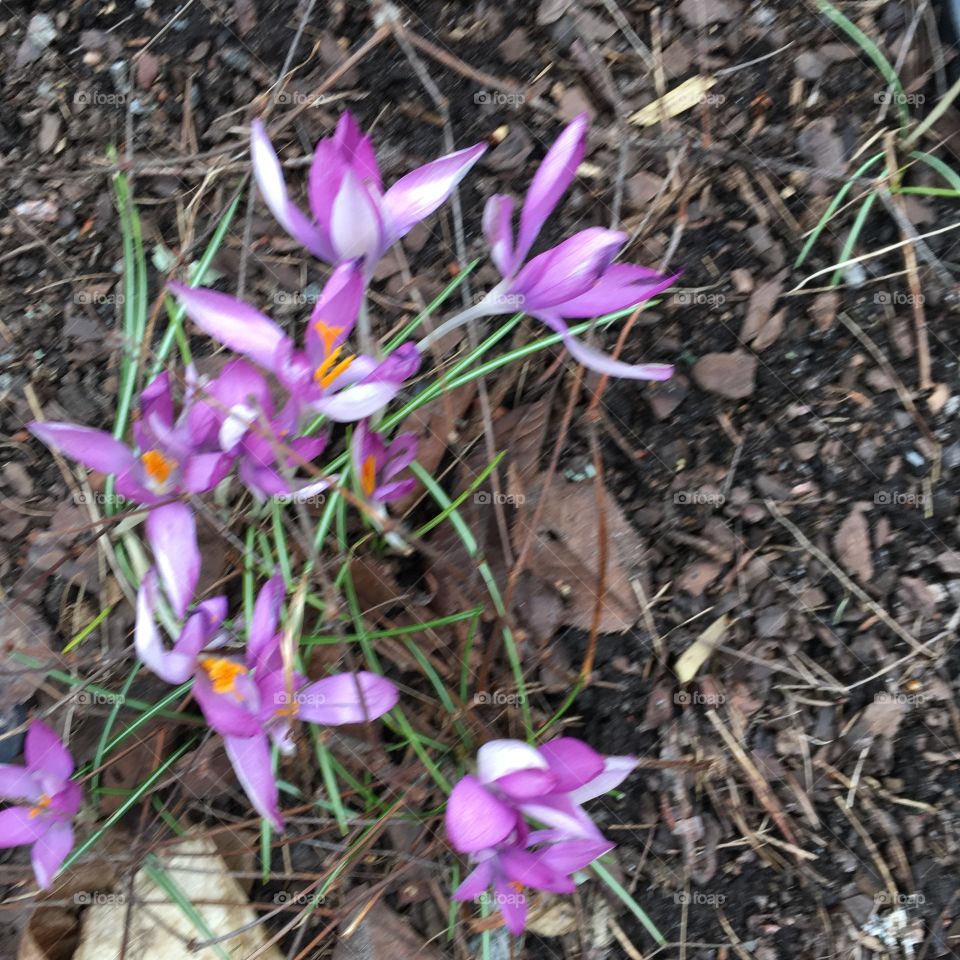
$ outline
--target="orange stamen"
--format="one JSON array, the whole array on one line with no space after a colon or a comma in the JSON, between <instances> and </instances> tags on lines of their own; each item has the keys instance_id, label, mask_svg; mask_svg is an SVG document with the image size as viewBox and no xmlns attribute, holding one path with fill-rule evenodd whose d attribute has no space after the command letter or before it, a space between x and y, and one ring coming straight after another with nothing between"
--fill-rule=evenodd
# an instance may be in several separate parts
<instances>
[{"instance_id":1,"label":"orange stamen","mask_svg":"<svg viewBox=\"0 0 960 960\"><path fill-rule=\"evenodd\" d=\"M374 455L368 455L363 462L361 470L361 487L366 497L371 497L374 491L376 483L376 463Z\"/></svg>"},{"instance_id":2,"label":"orange stamen","mask_svg":"<svg viewBox=\"0 0 960 960\"><path fill-rule=\"evenodd\" d=\"M236 694L236 682L238 677L244 675L248 672L247 668L229 659L208 657L200 661L202 667L211 681L215 693L221 694L230 692Z\"/></svg>"},{"instance_id":3,"label":"orange stamen","mask_svg":"<svg viewBox=\"0 0 960 960\"><path fill-rule=\"evenodd\" d=\"M314 328L321 338L324 344L326 354L330 354L334 349L333 345L335 340L343 333L343 327L331 327L321 319L314 322Z\"/></svg>"},{"instance_id":4,"label":"orange stamen","mask_svg":"<svg viewBox=\"0 0 960 960\"><path fill-rule=\"evenodd\" d=\"M34 818L38 816L49 808L53 798L46 794L42 794L37 804L31 808L28 814L30 818Z\"/></svg>"},{"instance_id":5,"label":"orange stamen","mask_svg":"<svg viewBox=\"0 0 960 960\"><path fill-rule=\"evenodd\" d=\"M356 358L352 355L349 355L338 363L338 359L344 347L340 346L331 352L317 368L313 377L320 387L326 389L344 372L349 368Z\"/></svg>"},{"instance_id":6,"label":"orange stamen","mask_svg":"<svg viewBox=\"0 0 960 960\"><path fill-rule=\"evenodd\" d=\"M299 712L299 703L294 700L289 705L280 707L276 710L274 716L278 718L288 717L293 718L297 716Z\"/></svg>"},{"instance_id":7,"label":"orange stamen","mask_svg":"<svg viewBox=\"0 0 960 960\"><path fill-rule=\"evenodd\" d=\"M522 894L524 889L523 884L518 881L509 881L508 885L519 894Z\"/></svg>"},{"instance_id":8,"label":"orange stamen","mask_svg":"<svg viewBox=\"0 0 960 960\"><path fill-rule=\"evenodd\" d=\"M163 487L168 481L178 463L175 459L166 457L159 450L151 449L142 454L140 459L150 479L155 482L158 486Z\"/></svg>"}]
</instances>

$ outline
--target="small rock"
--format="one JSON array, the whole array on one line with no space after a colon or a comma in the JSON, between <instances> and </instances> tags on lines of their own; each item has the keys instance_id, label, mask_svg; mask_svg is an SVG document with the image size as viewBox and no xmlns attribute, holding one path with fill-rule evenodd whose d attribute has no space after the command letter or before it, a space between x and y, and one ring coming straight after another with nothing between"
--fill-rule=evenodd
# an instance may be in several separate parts
<instances>
[{"instance_id":1,"label":"small rock","mask_svg":"<svg viewBox=\"0 0 960 960\"><path fill-rule=\"evenodd\" d=\"M689 379L681 374L677 374L668 380L657 382L651 382L647 389L647 398L656 419L662 421L668 419L671 415L683 401L689 391Z\"/></svg>"},{"instance_id":2,"label":"small rock","mask_svg":"<svg viewBox=\"0 0 960 960\"><path fill-rule=\"evenodd\" d=\"M511 64L525 60L529 56L531 49L530 42L524 29L519 27L514 29L498 47L501 59L506 63Z\"/></svg>"},{"instance_id":3,"label":"small rock","mask_svg":"<svg viewBox=\"0 0 960 960\"><path fill-rule=\"evenodd\" d=\"M824 332L830 329L834 322L840 302L839 293L831 290L818 294L808 308L808 312L818 331Z\"/></svg>"},{"instance_id":4,"label":"small rock","mask_svg":"<svg viewBox=\"0 0 960 960\"><path fill-rule=\"evenodd\" d=\"M805 51L796 57L794 64L795 73L801 78L809 80L817 80L821 78L827 66L827 61L817 53L813 51Z\"/></svg>"},{"instance_id":5,"label":"small rock","mask_svg":"<svg viewBox=\"0 0 960 960\"><path fill-rule=\"evenodd\" d=\"M626 181L627 196L634 207L640 208L644 206L656 197L663 183L663 178L640 170Z\"/></svg>"},{"instance_id":6,"label":"small rock","mask_svg":"<svg viewBox=\"0 0 960 960\"><path fill-rule=\"evenodd\" d=\"M685 569L677 579L675 585L677 590L688 594L694 597L700 597L709 585L715 581L722 571L722 567L718 564L708 561L700 561L692 564Z\"/></svg>"},{"instance_id":7,"label":"small rock","mask_svg":"<svg viewBox=\"0 0 960 960\"><path fill-rule=\"evenodd\" d=\"M33 483L27 471L21 463L14 461L9 461L3 465L4 476L17 495L25 500L33 494Z\"/></svg>"},{"instance_id":8,"label":"small rock","mask_svg":"<svg viewBox=\"0 0 960 960\"><path fill-rule=\"evenodd\" d=\"M541 26L547 26L559 20L572 4L572 0L542 0L538 9L536 20L537 24Z\"/></svg>"},{"instance_id":9,"label":"small rock","mask_svg":"<svg viewBox=\"0 0 960 960\"><path fill-rule=\"evenodd\" d=\"M58 113L49 112L42 116L38 138L38 149L41 154L46 154L50 152L56 144L59 137L61 126L61 119Z\"/></svg>"},{"instance_id":10,"label":"small rock","mask_svg":"<svg viewBox=\"0 0 960 960\"><path fill-rule=\"evenodd\" d=\"M684 0L680 5L680 14L689 26L695 29L700 29L716 23L723 23L732 20L739 12L739 6L729 0Z\"/></svg>"},{"instance_id":11,"label":"small rock","mask_svg":"<svg viewBox=\"0 0 960 960\"><path fill-rule=\"evenodd\" d=\"M786 628L789 618L788 610L778 606L772 606L761 611L755 619L755 628L758 636L762 639L770 639L780 637Z\"/></svg>"},{"instance_id":12,"label":"small rock","mask_svg":"<svg viewBox=\"0 0 960 960\"><path fill-rule=\"evenodd\" d=\"M700 388L712 393L731 399L742 399L750 396L754 393L756 372L758 361L754 355L742 350L727 353L713 353L705 355L696 362L692 369L692 377Z\"/></svg>"},{"instance_id":13,"label":"small rock","mask_svg":"<svg viewBox=\"0 0 960 960\"><path fill-rule=\"evenodd\" d=\"M17 66L23 66L37 60L43 52L58 36L58 30L51 17L43 12L32 16L28 24L25 38L18 49L17 58Z\"/></svg>"},{"instance_id":14,"label":"small rock","mask_svg":"<svg viewBox=\"0 0 960 960\"><path fill-rule=\"evenodd\" d=\"M138 57L136 65L136 84L139 89L146 90L150 88L158 75L160 69L161 63L159 58L148 51L146 51Z\"/></svg>"},{"instance_id":15,"label":"small rock","mask_svg":"<svg viewBox=\"0 0 960 960\"><path fill-rule=\"evenodd\" d=\"M804 441L796 444L792 447L792 451L798 460L805 462L813 459L817 454L819 447L818 441Z\"/></svg>"}]
</instances>

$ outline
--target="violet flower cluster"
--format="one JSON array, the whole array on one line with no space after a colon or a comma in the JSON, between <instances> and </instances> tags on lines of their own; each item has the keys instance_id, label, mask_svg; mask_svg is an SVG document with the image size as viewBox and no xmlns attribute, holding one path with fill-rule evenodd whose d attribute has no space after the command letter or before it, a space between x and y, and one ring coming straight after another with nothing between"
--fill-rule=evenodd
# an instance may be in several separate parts
<instances>
[{"instance_id":1,"label":"violet flower cluster","mask_svg":"<svg viewBox=\"0 0 960 960\"><path fill-rule=\"evenodd\" d=\"M672 375L669 364L628 364L610 357L571 334L568 322L641 305L675 280L638 265L614 262L628 239L622 232L592 226L537 254L532 252L545 224L570 186L586 151L587 119L581 115L565 128L546 154L528 189L515 226L514 199L500 194L488 198L482 229L501 280L473 306L444 322L419 343L407 342L383 357L369 335L366 295L378 261L394 243L441 206L486 151L479 143L416 168L385 189L371 140L345 112L332 136L318 143L307 179L307 211L291 199L279 160L260 121L253 123L251 153L254 178L269 210L288 234L332 269L300 336L290 333L255 307L225 293L172 282L167 286L194 325L231 353L216 376L202 377L193 367L161 373L141 391L130 444L102 431L74 423L33 422L29 429L42 441L91 469L113 476L116 493L149 509L145 529L153 560L138 589L135 634L136 655L153 673L170 684L192 683L192 693L210 728L220 737L251 806L278 829L283 828L273 756L293 751L293 721L332 725L371 721L386 714L399 700L395 684L371 672L340 673L310 683L283 642L284 580L276 573L260 588L249 623L231 617L226 595L196 598L202 563L190 500L236 479L260 502L275 498L305 500L341 481L313 466L329 444L326 424L350 424L348 469L375 525L386 528L388 505L409 496L415 484L407 472L417 453L417 436L406 431L388 439L375 428L384 410L419 373L423 348L452 330L477 318L525 312L556 332L577 362L606 375L659 381ZM476 898L490 888L511 932L523 931L526 913L525 887L561 893L573 890L575 873L612 848L581 805L617 785L636 765L631 757L602 757L578 739L560 738L537 748L515 740L492 741L479 750L477 774L464 777L450 795L445 822L452 847L469 856L475 867L454 895L461 900ZM0 766L0 797L26 802L0 811L0 845L31 843L37 881L46 887L72 847L71 820L80 806L80 787L70 779L74 761L49 729L37 721L26 738L26 767Z\"/></svg>"},{"instance_id":2,"label":"violet flower cluster","mask_svg":"<svg viewBox=\"0 0 960 960\"><path fill-rule=\"evenodd\" d=\"M567 894L576 888L572 875L614 848L593 822L581 805L615 788L636 767L637 759L627 756L603 757L577 738L563 737L536 748L520 740L493 740L482 746L477 753L477 774L463 776L449 796L445 818L446 833L452 846L476 866L452 895L462 901L483 898L499 909L509 930L518 935L524 931L527 911L525 888Z\"/></svg>"}]
</instances>

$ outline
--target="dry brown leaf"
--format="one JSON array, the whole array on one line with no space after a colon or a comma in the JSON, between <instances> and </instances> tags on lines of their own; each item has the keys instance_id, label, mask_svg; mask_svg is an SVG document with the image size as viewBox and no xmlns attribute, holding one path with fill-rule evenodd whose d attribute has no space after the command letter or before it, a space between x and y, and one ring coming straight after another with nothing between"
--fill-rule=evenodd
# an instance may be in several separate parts
<instances>
[{"instance_id":1,"label":"dry brown leaf","mask_svg":"<svg viewBox=\"0 0 960 960\"><path fill-rule=\"evenodd\" d=\"M784 276L782 273L769 280L764 281L755 287L748 302L745 318L739 336L740 340L749 345L758 336L770 320L773 313L773 308L784 287Z\"/></svg>"},{"instance_id":2,"label":"dry brown leaf","mask_svg":"<svg viewBox=\"0 0 960 960\"><path fill-rule=\"evenodd\" d=\"M694 380L703 390L731 399L742 399L750 396L754 393L756 372L758 360L754 355L744 350L737 350L729 353L712 353L704 355L694 364L691 373Z\"/></svg>"},{"instance_id":3,"label":"dry brown leaf","mask_svg":"<svg viewBox=\"0 0 960 960\"><path fill-rule=\"evenodd\" d=\"M680 683L685 684L693 679L725 635L729 621L727 616L723 615L708 626L686 650L678 657L675 668L675 672Z\"/></svg>"},{"instance_id":4,"label":"dry brown leaf","mask_svg":"<svg viewBox=\"0 0 960 960\"><path fill-rule=\"evenodd\" d=\"M868 523L862 510L854 509L841 524L834 538L833 544L836 558L842 567L850 574L865 583L872 579L874 571Z\"/></svg>"},{"instance_id":5,"label":"dry brown leaf","mask_svg":"<svg viewBox=\"0 0 960 960\"><path fill-rule=\"evenodd\" d=\"M660 122L664 119L676 116L691 109L701 102L706 93L717 83L716 78L699 75L695 75L669 91L665 95L637 111L628 119L631 123L641 126L650 126Z\"/></svg>"},{"instance_id":6,"label":"dry brown leaf","mask_svg":"<svg viewBox=\"0 0 960 960\"><path fill-rule=\"evenodd\" d=\"M348 919L342 928L333 953L333 960L442 960L443 954L427 943L405 920L383 903L379 902L371 909L365 913L356 925L354 919ZM360 911L365 907L361 904Z\"/></svg>"}]
</instances>

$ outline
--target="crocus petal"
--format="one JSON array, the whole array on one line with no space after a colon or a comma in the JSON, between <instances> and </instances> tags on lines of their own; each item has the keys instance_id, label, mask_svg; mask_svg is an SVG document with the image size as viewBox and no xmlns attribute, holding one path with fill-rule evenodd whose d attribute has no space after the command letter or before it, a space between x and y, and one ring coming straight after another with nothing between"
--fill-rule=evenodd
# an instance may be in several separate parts
<instances>
[{"instance_id":1,"label":"crocus petal","mask_svg":"<svg viewBox=\"0 0 960 960\"><path fill-rule=\"evenodd\" d=\"M604 759L604 767L602 772L587 783L573 791L570 796L574 803L580 804L600 796L619 786L637 766L638 762L637 758L632 756L609 756Z\"/></svg>"},{"instance_id":2,"label":"crocus petal","mask_svg":"<svg viewBox=\"0 0 960 960\"><path fill-rule=\"evenodd\" d=\"M543 890L550 890L556 892L571 892L574 887L572 881L559 875L536 854L518 847L512 847L503 851L498 857L502 871L507 879L521 885Z\"/></svg>"},{"instance_id":3,"label":"crocus petal","mask_svg":"<svg viewBox=\"0 0 960 960\"><path fill-rule=\"evenodd\" d=\"M514 202L509 196L496 194L490 197L485 204L483 216L483 231L489 247L492 261L504 277L510 276L517 264L513 248L513 218Z\"/></svg>"},{"instance_id":4,"label":"crocus petal","mask_svg":"<svg viewBox=\"0 0 960 960\"><path fill-rule=\"evenodd\" d=\"M570 335L566 335L563 342L570 353L580 364L599 373L610 376L628 379L661 381L669 379L673 373L673 366L669 364L630 364L617 360Z\"/></svg>"},{"instance_id":5,"label":"crocus petal","mask_svg":"<svg viewBox=\"0 0 960 960\"><path fill-rule=\"evenodd\" d=\"M412 463L416 455L418 443L418 435L413 432L406 432L395 437L386 451L387 460L382 471L382 480L390 480Z\"/></svg>"},{"instance_id":6,"label":"crocus petal","mask_svg":"<svg viewBox=\"0 0 960 960\"><path fill-rule=\"evenodd\" d=\"M165 649L159 630L154 620L154 612L157 600L156 571L150 570L144 577L138 590L136 618L134 638L138 658L154 673L168 683L177 684L186 681L192 673L195 660Z\"/></svg>"},{"instance_id":7,"label":"crocus petal","mask_svg":"<svg viewBox=\"0 0 960 960\"><path fill-rule=\"evenodd\" d=\"M42 794L42 790L37 780L31 772L23 766L11 764L0 764L0 798L7 800L21 800L36 802Z\"/></svg>"},{"instance_id":8,"label":"crocus petal","mask_svg":"<svg viewBox=\"0 0 960 960\"><path fill-rule=\"evenodd\" d=\"M535 747L523 741L514 739L499 739L490 741L479 748L477 756L477 775L482 783L489 784L519 770L537 769L548 770L548 763Z\"/></svg>"},{"instance_id":9,"label":"crocus petal","mask_svg":"<svg viewBox=\"0 0 960 960\"><path fill-rule=\"evenodd\" d=\"M15 806L0 811L0 848L5 848L34 843L47 830L49 823L46 819L40 816L31 816L31 808L20 806Z\"/></svg>"},{"instance_id":10,"label":"crocus petal","mask_svg":"<svg viewBox=\"0 0 960 960\"><path fill-rule=\"evenodd\" d=\"M82 804L83 793L81 784L69 779L53 797L49 808L49 812L63 817L70 818L76 814Z\"/></svg>"},{"instance_id":11,"label":"crocus petal","mask_svg":"<svg viewBox=\"0 0 960 960\"><path fill-rule=\"evenodd\" d=\"M569 875L583 869L599 857L613 849L616 845L611 842L600 842L592 840L568 840L552 844L537 853L545 864L558 873Z\"/></svg>"},{"instance_id":12,"label":"crocus petal","mask_svg":"<svg viewBox=\"0 0 960 960\"><path fill-rule=\"evenodd\" d=\"M626 234L600 227L592 227L579 232L553 248L533 258L521 271L510 287L509 294L522 297L522 308L531 314L563 303L588 291L596 282L627 238Z\"/></svg>"},{"instance_id":13,"label":"crocus petal","mask_svg":"<svg viewBox=\"0 0 960 960\"><path fill-rule=\"evenodd\" d=\"M26 734L24 753L28 768L32 771L42 771L61 781L67 780L73 772L74 768L73 758L56 734L47 724L40 720L34 720Z\"/></svg>"},{"instance_id":14,"label":"crocus petal","mask_svg":"<svg viewBox=\"0 0 960 960\"><path fill-rule=\"evenodd\" d=\"M466 775L455 785L448 799L445 815L445 829L451 845L460 853L469 853L493 847L507 838L516 827L518 816L515 810L489 791L473 775Z\"/></svg>"},{"instance_id":15,"label":"crocus petal","mask_svg":"<svg viewBox=\"0 0 960 960\"><path fill-rule=\"evenodd\" d=\"M291 236L321 259L330 261L330 249L322 233L289 198L280 162L267 134L265 126L258 118L251 124L251 159L254 178L267 206L277 221Z\"/></svg>"},{"instance_id":16,"label":"crocus petal","mask_svg":"<svg viewBox=\"0 0 960 960\"><path fill-rule=\"evenodd\" d=\"M50 825L46 831L34 844L31 854L31 860L38 886L42 889L49 889L54 878L73 846L74 836L71 824L64 822L58 822Z\"/></svg>"},{"instance_id":17,"label":"crocus petal","mask_svg":"<svg viewBox=\"0 0 960 960\"><path fill-rule=\"evenodd\" d=\"M369 417L387 405L401 390L401 383L389 381L384 381L353 385L334 394L315 401L310 405L317 411L335 422L351 422Z\"/></svg>"},{"instance_id":18,"label":"crocus petal","mask_svg":"<svg viewBox=\"0 0 960 960\"><path fill-rule=\"evenodd\" d=\"M636 265L626 264L613 264L607 267L595 283L584 292L557 305L553 310L565 317L572 318L592 317L639 305L654 297L672 285L680 275L665 276Z\"/></svg>"},{"instance_id":19,"label":"crocus petal","mask_svg":"<svg viewBox=\"0 0 960 960\"><path fill-rule=\"evenodd\" d=\"M376 203L366 187L352 170L346 169L331 210L330 227L330 238L333 249L339 261L365 258L368 268L377 259L385 246L380 212Z\"/></svg>"},{"instance_id":20,"label":"crocus petal","mask_svg":"<svg viewBox=\"0 0 960 960\"><path fill-rule=\"evenodd\" d=\"M422 220L441 206L488 147L482 143L447 155L415 169L404 176L390 187L383 196L383 203L390 232L390 242L404 236L414 224Z\"/></svg>"},{"instance_id":21,"label":"crocus petal","mask_svg":"<svg viewBox=\"0 0 960 960\"><path fill-rule=\"evenodd\" d=\"M557 789L555 777L551 770L533 769L525 769L515 771L497 779L495 782L498 788L512 800L520 801L542 796L553 792Z\"/></svg>"},{"instance_id":22,"label":"crocus petal","mask_svg":"<svg viewBox=\"0 0 960 960\"><path fill-rule=\"evenodd\" d=\"M495 884L496 902L504 919L507 928L514 936L519 936L524 932L527 910L526 898L523 893L519 892L506 881L502 881Z\"/></svg>"},{"instance_id":23,"label":"crocus petal","mask_svg":"<svg viewBox=\"0 0 960 960\"><path fill-rule=\"evenodd\" d=\"M556 778L556 791L566 793L579 787L598 776L604 770L604 758L581 740L571 737L562 737L540 745L539 752L547 761L551 771Z\"/></svg>"},{"instance_id":24,"label":"crocus petal","mask_svg":"<svg viewBox=\"0 0 960 960\"><path fill-rule=\"evenodd\" d=\"M266 582L258 593L249 630L246 654L248 664L258 668L269 669L278 665L271 662L279 652L277 631L281 608L286 592L283 578L278 572Z\"/></svg>"},{"instance_id":25,"label":"crocus petal","mask_svg":"<svg viewBox=\"0 0 960 960\"><path fill-rule=\"evenodd\" d=\"M118 474L136 465L136 458L128 447L104 431L67 423L33 421L28 424L28 430L48 446L61 452L91 469L107 474Z\"/></svg>"},{"instance_id":26,"label":"crocus petal","mask_svg":"<svg viewBox=\"0 0 960 960\"><path fill-rule=\"evenodd\" d=\"M382 180L370 137L363 134L361 129L350 111L346 109L339 119L333 140L344 162L356 171L361 180L369 181L377 188L378 192L382 191Z\"/></svg>"},{"instance_id":27,"label":"crocus petal","mask_svg":"<svg viewBox=\"0 0 960 960\"><path fill-rule=\"evenodd\" d=\"M195 672L195 681L192 689L195 698L210 726L224 737L251 737L262 730L257 717L261 707L259 691L252 675L244 672L235 678L232 689L224 692L216 692L208 675L201 665Z\"/></svg>"},{"instance_id":28,"label":"crocus petal","mask_svg":"<svg viewBox=\"0 0 960 960\"><path fill-rule=\"evenodd\" d=\"M215 488L229 473L234 461L234 455L229 452L219 453L211 452L195 454L189 457L183 465L182 478L183 489L191 493L203 493Z\"/></svg>"},{"instance_id":29,"label":"crocus petal","mask_svg":"<svg viewBox=\"0 0 960 960\"><path fill-rule=\"evenodd\" d=\"M602 842L606 839L583 809L570 799L570 795L558 794L557 795L535 798L519 805L522 812L528 817L556 830L565 839L586 839Z\"/></svg>"},{"instance_id":30,"label":"crocus petal","mask_svg":"<svg viewBox=\"0 0 960 960\"><path fill-rule=\"evenodd\" d=\"M116 476L115 488L118 495L128 500L146 505L153 505L162 503L167 498L157 494L147 488L140 482L139 478L143 471L139 461L133 461L130 467Z\"/></svg>"},{"instance_id":31,"label":"crocus petal","mask_svg":"<svg viewBox=\"0 0 960 960\"><path fill-rule=\"evenodd\" d=\"M359 262L352 260L338 266L325 285L312 312L305 339L307 353L313 363L318 365L327 357L327 348L333 349L342 344L354 327L365 291L364 275ZM340 331L328 345L323 340L317 328Z\"/></svg>"},{"instance_id":32,"label":"crocus petal","mask_svg":"<svg viewBox=\"0 0 960 960\"><path fill-rule=\"evenodd\" d=\"M344 673L326 677L305 687L297 696L300 718L306 721L326 725L337 725L366 722L378 718L393 708L399 699L397 688L390 680L373 673L362 671L355 673Z\"/></svg>"},{"instance_id":33,"label":"crocus petal","mask_svg":"<svg viewBox=\"0 0 960 960\"><path fill-rule=\"evenodd\" d=\"M380 485L375 489L372 500L381 503L387 503L403 499L409 495L416 487L416 481L413 477L408 479L399 480Z\"/></svg>"},{"instance_id":34,"label":"crocus petal","mask_svg":"<svg viewBox=\"0 0 960 960\"><path fill-rule=\"evenodd\" d=\"M586 134L589 121L586 114L580 114L564 129L548 151L535 174L527 193L521 214L516 256L517 261L522 261L532 246L541 228L574 178L576 171L584 156L586 147Z\"/></svg>"},{"instance_id":35,"label":"crocus petal","mask_svg":"<svg viewBox=\"0 0 960 960\"><path fill-rule=\"evenodd\" d=\"M413 342L406 342L400 346L368 373L362 382L367 383L382 381L392 381L399 384L413 377L419 369L422 359L419 349ZM360 357L353 366L360 362Z\"/></svg>"},{"instance_id":36,"label":"crocus petal","mask_svg":"<svg viewBox=\"0 0 960 960\"><path fill-rule=\"evenodd\" d=\"M272 767L269 738L261 733L254 736L246 737L224 736L224 742L227 754L239 781L252 805L261 816L271 822L277 830L282 830L284 825L278 809L279 801L279 793Z\"/></svg>"},{"instance_id":37,"label":"crocus petal","mask_svg":"<svg viewBox=\"0 0 960 960\"><path fill-rule=\"evenodd\" d=\"M166 594L178 619L183 617L193 597L200 571L201 558L197 544L196 527L193 512L185 503L169 503L150 512L146 522L147 536L154 554L158 572Z\"/></svg>"},{"instance_id":38,"label":"crocus petal","mask_svg":"<svg viewBox=\"0 0 960 960\"><path fill-rule=\"evenodd\" d=\"M465 901L477 898L490 886L494 872L494 860L491 858L480 863L463 881L452 894L453 899L459 901Z\"/></svg>"},{"instance_id":39,"label":"crocus petal","mask_svg":"<svg viewBox=\"0 0 960 960\"><path fill-rule=\"evenodd\" d=\"M207 334L222 344L249 357L265 368L271 369L279 346L287 339L281 328L266 316L244 302L222 292L205 289L193 288L171 281L168 286L183 307L188 317Z\"/></svg>"}]
</instances>

